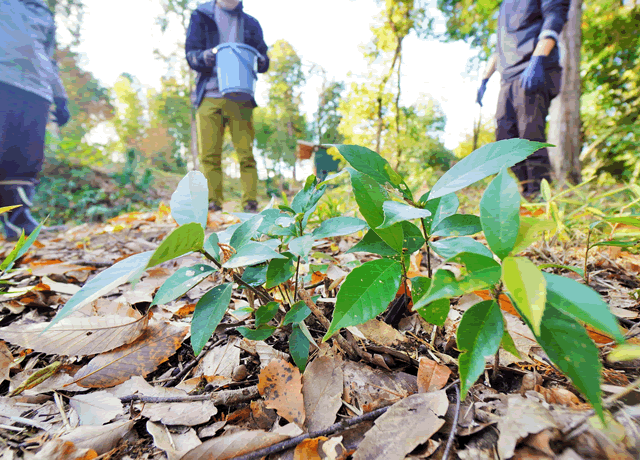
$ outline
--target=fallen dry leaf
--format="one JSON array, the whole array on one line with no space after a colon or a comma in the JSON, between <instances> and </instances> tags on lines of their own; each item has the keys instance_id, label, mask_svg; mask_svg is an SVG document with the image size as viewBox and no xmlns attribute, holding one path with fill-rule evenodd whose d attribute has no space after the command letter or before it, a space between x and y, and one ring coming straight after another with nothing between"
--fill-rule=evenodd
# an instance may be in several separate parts
<instances>
[{"instance_id":1,"label":"fallen dry leaf","mask_svg":"<svg viewBox=\"0 0 640 460\"><path fill-rule=\"evenodd\" d=\"M508 404L506 413L498 422L498 430L501 432L498 440L498 452L501 459L508 459L514 455L516 444L529 435L537 433L549 428L557 428L554 420L550 413L538 402L527 399L519 395L508 395L507 400Z\"/></svg>"},{"instance_id":2,"label":"fallen dry leaf","mask_svg":"<svg viewBox=\"0 0 640 460\"><path fill-rule=\"evenodd\" d=\"M343 382L342 361L337 358L326 356L315 358L306 368L303 377L303 396L306 418L304 426L310 432L326 428L335 422L336 415L342 404Z\"/></svg>"},{"instance_id":3,"label":"fallen dry leaf","mask_svg":"<svg viewBox=\"0 0 640 460\"><path fill-rule=\"evenodd\" d=\"M534 390L543 395L545 401L551 404L559 404L567 407L579 409L589 409L589 405L581 402L579 398L575 394L568 390L563 388L546 388L539 385L535 385Z\"/></svg>"},{"instance_id":4,"label":"fallen dry leaf","mask_svg":"<svg viewBox=\"0 0 640 460\"><path fill-rule=\"evenodd\" d=\"M452 371L448 367L441 365L430 359L425 357L420 357L419 366L417 378L418 392L423 393L430 392L442 389L446 384Z\"/></svg>"},{"instance_id":5,"label":"fallen dry leaf","mask_svg":"<svg viewBox=\"0 0 640 460\"><path fill-rule=\"evenodd\" d=\"M10 368L13 363L13 357L10 351L5 342L0 341L0 384L5 380L9 380L10 376Z\"/></svg>"},{"instance_id":6,"label":"fallen dry leaf","mask_svg":"<svg viewBox=\"0 0 640 460\"><path fill-rule=\"evenodd\" d=\"M167 426L157 423L151 421L147 421L146 428L153 438L155 446L166 453L168 460L179 460L183 455L202 444L193 427L182 433L172 433Z\"/></svg>"},{"instance_id":7,"label":"fallen dry leaf","mask_svg":"<svg viewBox=\"0 0 640 460\"><path fill-rule=\"evenodd\" d=\"M39 452L24 457L28 459L41 460L90 460L95 459L98 455L95 450L87 448L77 448L71 441L67 441L60 439L52 439L44 444L42 448Z\"/></svg>"},{"instance_id":8,"label":"fallen dry leaf","mask_svg":"<svg viewBox=\"0 0 640 460\"><path fill-rule=\"evenodd\" d=\"M306 439L296 446L293 455L293 460L324 460L322 456L319 453L319 442L329 440L325 437L316 437L318 438Z\"/></svg>"},{"instance_id":9,"label":"fallen dry leaf","mask_svg":"<svg viewBox=\"0 0 640 460\"><path fill-rule=\"evenodd\" d=\"M250 431L242 430L230 434L215 438L209 440L185 454L181 460L225 460L252 452L274 444L288 438L288 436L275 433L270 433L260 430Z\"/></svg>"},{"instance_id":10,"label":"fallen dry leaf","mask_svg":"<svg viewBox=\"0 0 640 460\"><path fill-rule=\"evenodd\" d=\"M404 335L388 324L382 321L375 319L371 319L365 323L357 326L357 329L369 340L383 346L391 346L408 341Z\"/></svg>"},{"instance_id":11,"label":"fallen dry leaf","mask_svg":"<svg viewBox=\"0 0 640 460\"><path fill-rule=\"evenodd\" d=\"M220 385L231 383L234 370L240 361L240 349L237 345L239 341L237 338L230 338L227 344L216 347L210 350L200 362L197 367L194 376L197 377L204 376L208 382Z\"/></svg>"},{"instance_id":12,"label":"fallen dry leaf","mask_svg":"<svg viewBox=\"0 0 640 460\"><path fill-rule=\"evenodd\" d=\"M302 379L298 368L283 360L272 361L259 373L259 380L258 389L261 395L265 399L267 407L275 409L278 414L290 422L295 423L299 426L303 425L305 418L305 410L302 392Z\"/></svg>"},{"instance_id":13,"label":"fallen dry leaf","mask_svg":"<svg viewBox=\"0 0 640 460\"><path fill-rule=\"evenodd\" d=\"M109 351L136 340L143 332L147 326L149 317L145 316L140 319L118 316L108 316L104 317L67 318L60 321L45 332L42 331L51 323L41 323L0 328L0 337L24 348L30 348L36 351L51 354L71 356L85 356L98 354Z\"/></svg>"},{"instance_id":14,"label":"fallen dry leaf","mask_svg":"<svg viewBox=\"0 0 640 460\"><path fill-rule=\"evenodd\" d=\"M252 343L256 344L255 345L255 351L258 355L260 359L260 366L263 370L271 361L276 360L285 360L290 359L288 355L274 348L267 344L263 341L257 341Z\"/></svg>"},{"instance_id":15,"label":"fallen dry leaf","mask_svg":"<svg viewBox=\"0 0 640 460\"><path fill-rule=\"evenodd\" d=\"M160 422L166 425L174 425L193 426L202 424L208 422L210 418L217 413L217 409L212 401L196 401L192 402L186 402L158 403L146 404L140 414L154 422ZM188 396L188 393L182 390L174 388L152 387L149 385L150 389L142 392L144 395L165 397L176 396Z\"/></svg>"},{"instance_id":16,"label":"fallen dry leaf","mask_svg":"<svg viewBox=\"0 0 640 460\"><path fill-rule=\"evenodd\" d=\"M80 425L102 425L112 420L123 413L123 406L119 398L113 396L105 391L98 391L87 394L71 396L69 405L78 413Z\"/></svg>"},{"instance_id":17,"label":"fallen dry leaf","mask_svg":"<svg viewBox=\"0 0 640 460\"><path fill-rule=\"evenodd\" d=\"M373 428L369 430L353 456L353 460L372 460L376 459L385 460L401 460L417 446L424 443L440 429L445 421L443 417L450 403L444 391L412 395L396 403L377 419Z\"/></svg>"},{"instance_id":18,"label":"fallen dry leaf","mask_svg":"<svg viewBox=\"0 0 640 460\"><path fill-rule=\"evenodd\" d=\"M188 326L180 323L163 323L155 322L150 324L143 334L136 341L109 352L100 355L94 358L75 375L75 382L82 387L93 388L104 388L114 386L123 382L136 375L144 377L155 369L160 364L168 359L180 346L188 331Z\"/></svg>"},{"instance_id":19,"label":"fallen dry leaf","mask_svg":"<svg viewBox=\"0 0 640 460\"><path fill-rule=\"evenodd\" d=\"M96 451L97 455L101 455L112 450L122 441L134 437L132 430L136 422L132 419L131 421L117 422L99 426L80 426L59 438L66 441L70 441L78 448L90 448Z\"/></svg>"}]
</instances>

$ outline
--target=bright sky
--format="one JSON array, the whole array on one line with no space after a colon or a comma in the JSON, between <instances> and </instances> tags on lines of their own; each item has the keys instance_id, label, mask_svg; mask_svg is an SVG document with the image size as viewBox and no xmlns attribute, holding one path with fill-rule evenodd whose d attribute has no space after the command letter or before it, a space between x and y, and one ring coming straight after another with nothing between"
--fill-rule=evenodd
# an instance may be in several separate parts
<instances>
[{"instance_id":1,"label":"bright sky","mask_svg":"<svg viewBox=\"0 0 640 460\"><path fill-rule=\"evenodd\" d=\"M278 0L274 1L244 0L244 9L261 23L267 44L271 46L277 39L284 39L291 43L306 64L317 63L326 69L330 78L349 82L367 73L367 63L360 50L360 46L368 42L372 35L369 28L380 8L374 0ZM128 72L138 78L142 85L159 88L160 77L166 73L165 65L153 56L154 47L167 52L180 41L185 41L181 34L161 35L154 19L162 13L158 0L85 0L86 5L82 38L79 50L85 57L84 66L107 85L111 86L122 72ZM467 75L466 70L468 59L474 54L466 43L444 43L422 40L410 35L404 42L403 72L402 79L404 104L410 104L424 94L430 95L440 103L447 117L446 131L443 140L448 148L454 149L466 133L471 131L480 109L475 100L479 79L477 75ZM310 119L315 110L321 78L317 76L309 78L303 92L303 109ZM490 82L484 98L483 119L493 117L497 103L498 81L497 75ZM264 81L258 80L256 100L262 105L265 100L261 93L265 88ZM437 18L438 13L434 6L433 13Z\"/></svg>"}]
</instances>

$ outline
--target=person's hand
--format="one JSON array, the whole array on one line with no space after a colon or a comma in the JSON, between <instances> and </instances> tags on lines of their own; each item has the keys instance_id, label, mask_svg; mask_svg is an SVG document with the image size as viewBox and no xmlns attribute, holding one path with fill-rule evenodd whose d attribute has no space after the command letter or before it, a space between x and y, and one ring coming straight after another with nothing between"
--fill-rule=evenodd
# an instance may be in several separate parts
<instances>
[{"instance_id":1,"label":"person's hand","mask_svg":"<svg viewBox=\"0 0 640 460\"><path fill-rule=\"evenodd\" d=\"M266 57L261 54L258 57L258 64L261 68L265 63L266 61Z\"/></svg>"},{"instance_id":2,"label":"person's hand","mask_svg":"<svg viewBox=\"0 0 640 460\"><path fill-rule=\"evenodd\" d=\"M203 59L206 65L209 66L214 66L216 61L216 51L213 49L208 49L203 52Z\"/></svg>"},{"instance_id":3,"label":"person's hand","mask_svg":"<svg viewBox=\"0 0 640 460\"><path fill-rule=\"evenodd\" d=\"M488 78L484 78L486 79L483 79L477 93L477 98L476 102L482 107L482 100L487 86Z\"/></svg>"},{"instance_id":4,"label":"person's hand","mask_svg":"<svg viewBox=\"0 0 640 460\"><path fill-rule=\"evenodd\" d=\"M65 125L69 121L70 117L70 113L67 107L67 103L66 99L62 98L55 98L54 101L56 107L54 114L54 120L60 127Z\"/></svg>"},{"instance_id":5,"label":"person's hand","mask_svg":"<svg viewBox=\"0 0 640 460\"><path fill-rule=\"evenodd\" d=\"M525 91L526 93L537 92L544 88L546 81L546 77L544 65L546 56L539 55L537 56L533 56L529 62L528 66L522 74L520 80L521 86Z\"/></svg>"}]
</instances>

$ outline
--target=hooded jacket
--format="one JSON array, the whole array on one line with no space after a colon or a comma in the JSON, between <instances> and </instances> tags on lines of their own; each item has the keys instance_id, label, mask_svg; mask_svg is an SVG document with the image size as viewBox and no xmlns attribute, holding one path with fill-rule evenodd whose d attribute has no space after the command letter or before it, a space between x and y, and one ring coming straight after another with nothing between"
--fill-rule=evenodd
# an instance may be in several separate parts
<instances>
[{"instance_id":1,"label":"hooded jacket","mask_svg":"<svg viewBox=\"0 0 640 460\"><path fill-rule=\"evenodd\" d=\"M207 81L214 75L215 69L205 64L202 54L205 50L214 48L220 44L220 38L214 16L215 1L211 1L201 5L192 13L185 43L185 52L187 61L190 67L198 73L196 81L196 85L194 105L198 109L203 99ZM241 2L238 7L242 16L244 44L251 46L257 50L265 59L258 66L258 73L265 73L269 67L269 59L267 55L268 48L264 40L261 26L255 18L243 12Z\"/></svg>"},{"instance_id":2,"label":"hooded jacket","mask_svg":"<svg viewBox=\"0 0 640 460\"><path fill-rule=\"evenodd\" d=\"M570 0L503 0L499 12L497 31L498 70L505 82L512 81L525 70L539 40L550 36L559 44L562 29L567 20L570 3ZM546 64L546 68L560 68L559 46L555 46L548 57Z\"/></svg>"},{"instance_id":3,"label":"hooded jacket","mask_svg":"<svg viewBox=\"0 0 640 460\"><path fill-rule=\"evenodd\" d=\"M66 94L58 73L57 65L53 57L55 49L55 25L53 13L49 9L43 0L0 0L0 82L25 90L51 102L56 98L66 98Z\"/></svg>"}]
</instances>

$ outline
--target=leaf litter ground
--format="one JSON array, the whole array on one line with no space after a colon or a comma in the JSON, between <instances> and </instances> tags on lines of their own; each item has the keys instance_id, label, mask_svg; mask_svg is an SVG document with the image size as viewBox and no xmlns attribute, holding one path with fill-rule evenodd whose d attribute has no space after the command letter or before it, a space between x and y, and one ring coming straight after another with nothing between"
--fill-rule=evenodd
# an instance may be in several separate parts
<instances>
[{"instance_id":1,"label":"leaf litter ground","mask_svg":"<svg viewBox=\"0 0 640 460\"><path fill-rule=\"evenodd\" d=\"M188 340L189 322L199 297L223 280L215 273L178 300L162 305L151 305L154 294L173 271L202 259L188 256L150 269L137 284L118 287L42 334L42 330L64 303L98 272L131 255L154 249L176 226L163 205L154 213L130 213L101 224L85 224L57 234L43 234L35 245L3 279L8 287L0 298L0 439L0 458L69 459L216 459L237 458L307 459L381 458L544 459L638 458L640 454L640 393L632 384L638 376L638 361L605 365L602 384L610 422L604 427L565 377L548 360L505 296L500 305L519 358L504 350L488 361L484 374L461 403L458 393L458 351L455 336L462 312L489 294L481 291L456 299L444 326L435 328L407 309L402 286L394 303L401 313L383 315L360 326L347 328L339 342L320 343L327 328L311 316L306 323L317 344L302 374L290 357L287 328L280 328L266 342L243 339L234 328L254 325L246 307L256 301L235 289L229 310L197 359ZM640 257L617 248L595 248L589 255L590 284L608 303L632 343L639 328ZM330 263L326 273L313 273L318 309L331 318L337 292L347 272L373 256L346 252L358 239L350 237L322 241L315 249L327 257L311 259L309 263ZM583 267L584 247L559 247L540 241L523 253L537 263ZM210 213L207 231L219 231L238 220L230 214ZM603 357L611 349L612 339L589 330ZM426 263L420 252L411 261L413 276L426 273ZM563 275L579 279L580 275L565 271Z\"/></svg>"}]
</instances>

